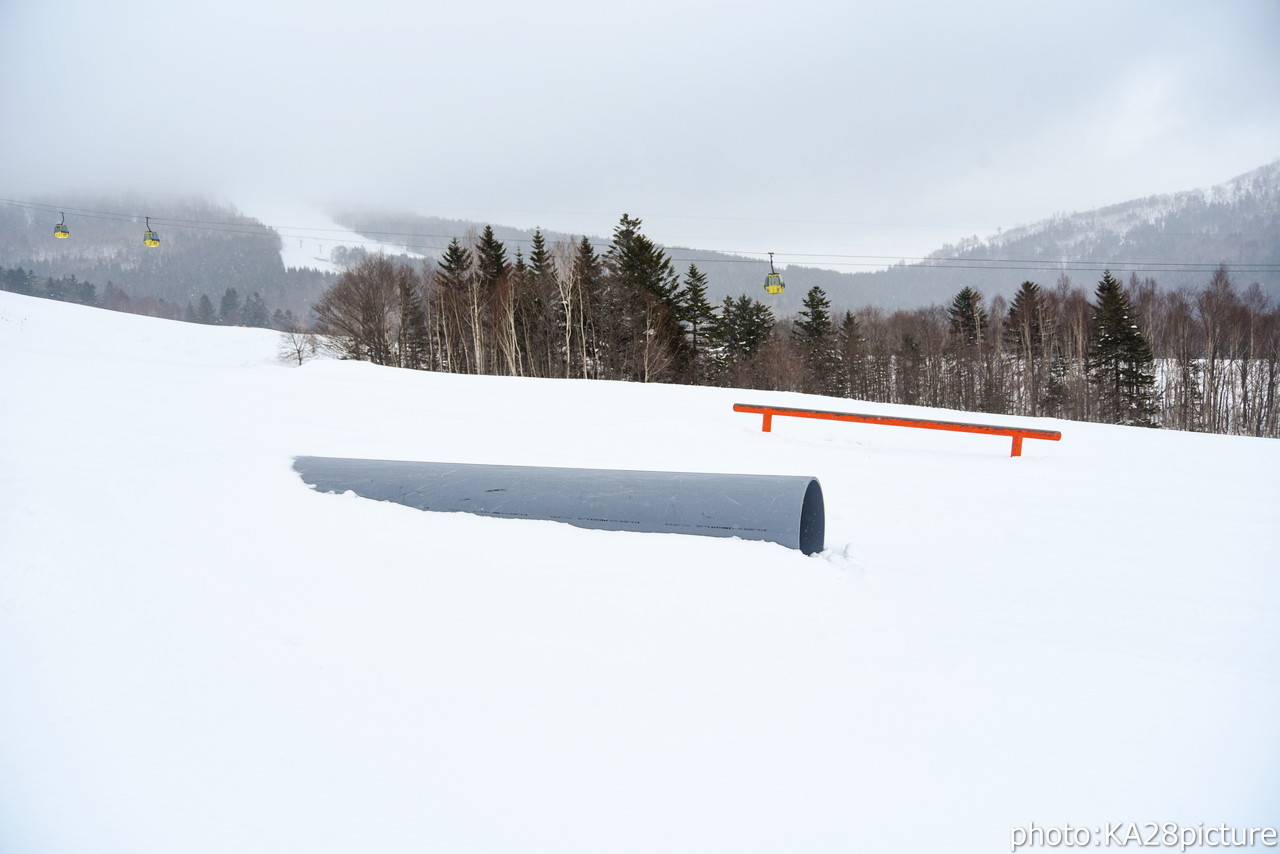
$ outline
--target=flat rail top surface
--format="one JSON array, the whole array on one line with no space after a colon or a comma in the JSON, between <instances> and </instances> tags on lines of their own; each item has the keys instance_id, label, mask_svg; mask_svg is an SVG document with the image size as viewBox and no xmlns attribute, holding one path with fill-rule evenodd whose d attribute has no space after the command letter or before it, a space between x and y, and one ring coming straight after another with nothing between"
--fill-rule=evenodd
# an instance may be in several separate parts
<instances>
[{"instance_id":1,"label":"flat rail top surface","mask_svg":"<svg viewBox=\"0 0 1280 854\"><path fill-rule=\"evenodd\" d=\"M1061 439L1061 432L1033 428L969 423L917 418L909 418L764 405L746 404L734 404L733 411L769 416L776 415L890 425L1011 436L1018 436L1056 441Z\"/></svg>"}]
</instances>

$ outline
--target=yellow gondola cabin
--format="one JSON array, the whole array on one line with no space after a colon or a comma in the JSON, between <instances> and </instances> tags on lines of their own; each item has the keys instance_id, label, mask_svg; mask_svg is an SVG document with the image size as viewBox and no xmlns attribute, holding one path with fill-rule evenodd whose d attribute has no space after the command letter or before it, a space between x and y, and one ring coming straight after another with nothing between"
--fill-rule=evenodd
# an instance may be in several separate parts
<instances>
[{"instance_id":1,"label":"yellow gondola cabin","mask_svg":"<svg viewBox=\"0 0 1280 854\"><path fill-rule=\"evenodd\" d=\"M770 251L770 273L766 275L764 286L766 293L773 295L784 293L785 286L781 279L781 277L774 268L773 263L773 253Z\"/></svg>"}]
</instances>

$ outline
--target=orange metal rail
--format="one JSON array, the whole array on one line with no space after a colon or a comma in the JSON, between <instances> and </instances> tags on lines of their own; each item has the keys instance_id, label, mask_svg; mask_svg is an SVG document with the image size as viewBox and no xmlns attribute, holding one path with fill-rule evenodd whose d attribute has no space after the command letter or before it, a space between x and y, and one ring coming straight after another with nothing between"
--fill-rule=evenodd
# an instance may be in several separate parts
<instances>
[{"instance_id":1,"label":"orange metal rail","mask_svg":"<svg viewBox=\"0 0 1280 854\"><path fill-rule=\"evenodd\" d=\"M1057 441L1061 439L1061 432L1055 431L910 418L903 418L747 404L734 404L733 411L763 415L762 432L771 432L773 416L787 416L886 425L1005 436L1012 439L1011 457L1021 456L1023 438Z\"/></svg>"}]
</instances>

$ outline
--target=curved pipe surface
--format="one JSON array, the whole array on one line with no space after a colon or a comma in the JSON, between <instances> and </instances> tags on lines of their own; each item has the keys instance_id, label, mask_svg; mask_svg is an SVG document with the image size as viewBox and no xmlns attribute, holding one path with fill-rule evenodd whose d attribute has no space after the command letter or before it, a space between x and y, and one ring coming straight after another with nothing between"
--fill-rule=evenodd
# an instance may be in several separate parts
<instances>
[{"instance_id":1,"label":"curved pipe surface","mask_svg":"<svg viewBox=\"0 0 1280 854\"><path fill-rule=\"evenodd\" d=\"M303 480L320 492L341 493L349 491L366 498L390 501L424 510L558 521L584 528L689 534L771 541L810 555L824 549L825 512L821 486L815 478L803 476L685 473L375 460L302 456L293 463Z\"/></svg>"}]
</instances>

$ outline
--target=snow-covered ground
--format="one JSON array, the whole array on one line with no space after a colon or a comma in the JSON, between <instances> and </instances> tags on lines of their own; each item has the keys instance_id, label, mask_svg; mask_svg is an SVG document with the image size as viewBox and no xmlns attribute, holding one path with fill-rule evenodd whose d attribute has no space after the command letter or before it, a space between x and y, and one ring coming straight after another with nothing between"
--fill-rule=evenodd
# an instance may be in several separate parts
<instances>
[{"instance_id":1,"label":"snow-covered ground","mask_svg":"<svg viewBox=\"0 0 1280 854\"><path fill-rule=\"evenodd\" d=\"M282 238L281 254L284 267L310 268L328 272L342 272L341 268L331 260L331 254L336 247L363 247L371 253L381 253L394 256L405 254L416 255L400 245L373 240L336 223L330 215L309 204L274 200L249 199L236 201L236 207L246 216L254 218L277 231Z\"/></svg>"},{"instance_id":2,"label":"snow-covered ground","mask_svg":"<svg viewBox=\"0 0 1280 854\"><path fill-rule=\"evenodd\" d=\"M1008 457L1008 439L783 418L762 434L759 417L732 413L737 400L889 413L911 409L795 395L698 388L443 375L324 360L291 367L278 361L275 333L166 322L0 293L0 853L243 854L390 852L1008 852L1014 828L1166 823L1259 827L1280 824L1280 441L1005 418L1062 430L1062 442L1027 441L1022 458ZM767 542L575 529L555 523L432 513L308 489L290 467L297 454L470 462L818 476L827 498L827 551L812 558Z\"/></svg>"}]
</instances>

